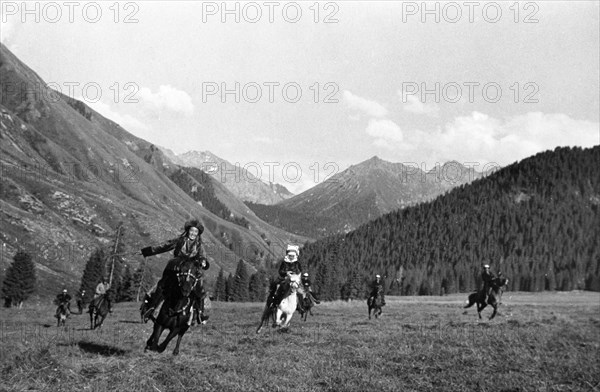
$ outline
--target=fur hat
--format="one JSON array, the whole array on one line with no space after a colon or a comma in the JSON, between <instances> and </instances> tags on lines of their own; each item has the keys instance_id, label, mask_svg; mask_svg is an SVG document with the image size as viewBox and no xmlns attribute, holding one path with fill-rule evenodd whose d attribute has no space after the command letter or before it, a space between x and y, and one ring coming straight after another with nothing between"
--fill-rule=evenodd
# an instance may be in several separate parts
<instances>
[{"instance_id":1,"label":"fur hat","mask_svg":"<svg viewBox=\"0 0 600 392\"><path fill-rule=\"evenodd\" d=\"M286 254L290 252L292 252L296 253L297 256L299 256L299 246L295 245L288 245L287 247Z\"/></svg>"},{"instance_id":2,"label":"fur hat","mask_svg":"<svg viewBox=\"0 0 600 392\"><path fill-rule=\"evenodd\" d=\"M184 226L184 231L187 232L188 232L191 227L196 227L199 231L199 235L201 235L203 233L204 229L203 225L201 223L198 219L193 219L187 221Z\"/></svg>"}]
</instances>

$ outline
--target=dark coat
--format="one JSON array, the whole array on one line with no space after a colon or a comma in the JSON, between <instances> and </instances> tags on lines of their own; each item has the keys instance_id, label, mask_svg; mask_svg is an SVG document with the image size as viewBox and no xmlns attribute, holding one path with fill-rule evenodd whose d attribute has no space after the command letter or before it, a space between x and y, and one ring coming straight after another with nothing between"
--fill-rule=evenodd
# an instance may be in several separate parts
<instances>
[{"instance_id":1,"label":"dark coat","mask_svg":"<svg viewBox=\"0 0 600 392\"><path fill-rule=\"evenodd\" d=\"M287 276L287 272L291 272L297 274L303 273L302 272L302 267L299 261L298 260L293 262L286 262L285 260L280 264L279 269L279 274L280 278L284 278Z\"/></svg>"},{"instance_id":2,"label":"dark coat","mask_svg":"<svg viewBox=\"0 0 600 392\"><path fill-rule=\"evenodd\" d=\"M376 296L379 291L383 297L384 294L383 288L384 289L383 283L380 279L378 282L376 278L371 284L371 296Z\"/></svg>"},{"instance_id":3,"label":"dark coat","mask_svg":"<svg viewBox=\"0 0 600 392\"><path fill-rule=\"evenodd\" d=\"M305 291L312 291L311 288L312 283L311 282L309 278L303 277L301 279L301 283Z\"/></svg>"},{"instance_id":4,"label":"dark coat","mask_svg":"<svg viewBox=\"0 0 600 392\"><path fill-rule=\"evenodd\" d=\"M61 293L59 294L58 294L55 300L55 302L58 306L59 305L62 303L69 303L71 300L71 296L67 293Z\"/></svg>"},{"instance_id":5,"label":"dark coat","mask_svg":"<svg viewBox=\"0 0 600 392\"><path fill-rule=\"evenodd\" d=\"M205 270L209 268L209 263L206 257L206 253L202 244L199 238L193 241L189 240L185 234L176 238L170 240L160 245L143 248L141 252L144 257L147 257L167 252L173 249L175 258L180 259L191 259L200 262L204 261L206 263L203 267Z\"/></svg>"},{"instance_id":6,"label":"dark coat","mask_svg":"<svg viewBox=\"0 0 600 392\"><path fill-rule=\"evenodd\" d=\"M495 278L494 274L490 271L488 271L484 270L482 273L481 278L482 276L482 281L487 284L488 284Z\"/></svg>"}]
</instances>

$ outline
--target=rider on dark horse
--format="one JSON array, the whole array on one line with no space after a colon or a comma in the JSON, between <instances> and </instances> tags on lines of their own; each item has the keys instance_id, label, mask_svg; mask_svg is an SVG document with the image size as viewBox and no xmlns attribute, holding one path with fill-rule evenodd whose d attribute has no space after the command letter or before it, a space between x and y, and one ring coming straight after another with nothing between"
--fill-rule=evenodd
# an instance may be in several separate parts
<instances>
[{"instance_id":1,"label":"rider on dark horse","mask_svg":"<svg viewBox=\"0 0 600 392\"><path fill-rule=\"evenodd\" d=\"M490 294L491 286L492 283L495 278L495 276L490 270L490 266L486 263L483 267L482 275L481 275L483 283L483 287L481 292L484 304L485 303L487 303L488 298Z\"/></svg>"},{"instance_id":2,"label":"rider on dark horse","mask_svg":"<svg viewBox=\"0 0 600 392\"><path fill-rule=\"evenodd\" d=\"M301 280L301 284L307 297L316 304L319 304L320 302L315 296L313 292L312 291L311 282L309 278L309 274L306 272L302 274Z\"/></svg>"},{"instance_id":3,"label":"rider on dark horse","mask_svg":"<svg viewBox=\"0 0 600 392\"><path fill-rule=\"evenodd\" d=\"M90 305L90 308L98 308L102 300L106 300L108 307L108 311L112 313L112 307L110 299L107 293L111 286L110 285L107 278L104 277L101 282L97 285L95 290L94 297Z\"/></svg>"},{"instance_id":4,"label":"rider on dark horse","mask_svg":"<svg viewBox=\"0 0 600 392\"><path fill-rule=\"evenodd\" d=\"M82 290L77 300L77 304L79 312L80 313L82 313L84 305L85 299L85 290Z\"/></svg>"},{"instance_id":5,"label":"rider on dark horse","mask_svg":"<svg viewBox=\"0 0 600 392\"><path fill-rule=\"evenodd\" d=\"M267 304L272 308L276 308L280 303L286 293L289 282L288 273L300 274L302 271L302 266L298 260L299 252L299 246L292 245L288 245L285 256L279 267L278 271L279 275L278 279L270 285L271 286Z\"/></svg>"},{"instance_id":6,"label":"rider on dark horse","mask_svg":"<svg viewBox=\"0 0 600 392\"><path fill-rule=\"evenodd\" d=\"M168 263L163 272L163 276L157 284L154 293L150 294L148 309L143 316L145 323L160 303L168 294L165 289L177 285L177 274L182 263L187 260L191 260L198 263L202 269L207 270L209 265L204 248L201 241L201 234L203 233L204 227L198 220L194 219L185 223L183 233L177 237L166 242L158 246L148 247L141 249L141 254L146 257L174 250L174 257ZM201 313L203 310L203 297L204 293L202 285L202 280L199 276L199 281L192 295L193 298L200 308ZM205 321L208 317L202 314L201 321Z\"/></svg>"},{"instance_id":7,"label":"rider on dark horse","mask_svg":"<svg viewBox=\"0 0 600 392\"><path fill-rule=\"evenodd\" d=\"M380 296L381 300L381 306L385 306L385 300L383 286L380 275L377 274L374 281L373 281L371 285L371 289L370 298L374 299L378 296Z\"/></svg>"},{"instance_id":8,"label":"rider on dark horse","mask_svg":"<svg viewBox=\"0 0 600 392\"><path fill-rule=\"evenodd\" d=\"M65 288L56 297L55 302L58 306L57 310L56 311L56 315L57 319L59 316L61 306L62 307L64 307L67 316L71 313L70 306L71 296L67 293L67 289Z\"/></svg>"}]
</instances>

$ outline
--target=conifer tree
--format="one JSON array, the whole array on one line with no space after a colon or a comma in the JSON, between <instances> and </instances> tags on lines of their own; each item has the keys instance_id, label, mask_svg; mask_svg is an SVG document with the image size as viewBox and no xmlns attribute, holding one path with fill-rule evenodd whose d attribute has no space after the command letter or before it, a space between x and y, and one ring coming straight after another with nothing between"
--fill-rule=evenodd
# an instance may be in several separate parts
<instances>
[{"instance_id":1,"label":"conifer tree","mask_svg":"<svg viewBox=\"0 0 600 392\"><path fill-rule=\"evenodd\" d=\"M35 291L36 279L35 266L30 255L24 251L19 250L13 258L13 262L6 271L6 275L2 287L2 296L6 307L21 307L24 301L28 299Z\"/></svg>"},{"instance_id":2,"label":"conifer tree","mask_svg":"<svg viewBox=\"0 0 600 392\"><path fill-rule=\"evenodd\" d=\"M79 292L83 292L85 289L84 302L89 303L93 298L96 287L100 282L104 276L105 260L105 254L102 248L97 248L90 256L84 269Z\"/></svg>"},{"instance_id":3,"label":"conifer tree","mask_svg":"<svg viewBox=\"0 0 600 392\"><path fill-rule=\"evenodd\" d=\"M232 296L232 301L237 302L244 302L249 300L249 282L250 278L244 261L240 259L237 266L235 276L233 281L233 285L231 294Z\"/></svg>"},{"instance_id":4,"label":"conifer tree","mask_svg":"<svg viewBox=\"0 0 600 392\"><path fill-rule=\"evenodd\" d=\"M223 268L221 268L217 277L217 279L215 285L215 300L218 301L226 301L226 280L224 276L224 273Z\"/></svg>"}]
</instances>

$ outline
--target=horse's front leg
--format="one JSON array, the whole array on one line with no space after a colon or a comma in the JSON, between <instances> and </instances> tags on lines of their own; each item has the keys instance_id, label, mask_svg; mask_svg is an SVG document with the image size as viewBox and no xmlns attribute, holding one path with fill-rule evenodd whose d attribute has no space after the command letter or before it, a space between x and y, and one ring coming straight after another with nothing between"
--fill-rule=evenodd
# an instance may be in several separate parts
<instances>
[{"instance_id":1,"label":"horse's front leg","mask_svg":"<svg viewBox=\"0 0 600 392\"><path fill-rule=\"evenodd\" d=\"M281 323L281 327L285 329L289 327L288 326L291 320L292 316L293 313L284 313L283 315L285 316L283 322Z\"/></svg>"},{"instance_id":2,"label":"horse's front leg","mask_svg":"<svg viewBox=\"0 0 600 392\"><path fill-rule=\"evenodd\" d=\"M489 320L491 320L496 316L497 312L497 305L495 304L493 305L492 305L494 310L493 311L492 315L490 316Z\"/></svg>"},{"instance_id":3,"label":"horse's front leg","mask_svg":"<svg viewBox=\"0 0 600 392\"><path fill-rule=\"evenodd\" d=\"M154 326L153 331L149 339L148 340L144 351L149 350L153 351L157 351L158 349L158 342L162 333L164 329L164 327L157 323L154 323Z\"/></svg>"},{"instance_id":4,"label":"horse's front leg","mask_svg":"<svg viewBox=\"0 0 600 392\"><path fill-rule=\"evenodd\" d=\"M169 333L162 343L158 346L158 352L161 353L165 350L171 340L179 333L180 329L181 328L174 328L169 331Z\"/></svg>"},{"instance_id":5,"label":"horse's front leg","mask_svg":"<svg viewBox=\"0 0 600 392\"><path fill-rule=\"evenodd\" d=\"M173 355L178 355L179 353L180 342L181 342L183 336L187 330L187 328L182 328L178 335L175 348L173 352Z\"/></svg>"},{"instance_id":6,"label":"horse's front leg","mask_svg":"<svg viewBox=\"0 0 600 392\"><path fill-rule=\"evenodd\" d=\"M94 323L94 311L92 310L90 310L90 329L93 330L95 326Z\"/></svg>"},{"instance_id":7,"label":"horse's front leg","mask_svg":"<svg viewBox=\"0 0 600 392\"><path fill-rule=\"evenodd\" d=\"M281 309L278 308L275 314L275 320L273 326L274 327L281 327L282 323L282 317L283 313Z\"/></svg>"},{"instance_id":8,"label":"horse's front leg","mask_svg":"<svg viewBox=\"0 0 600 392\"><path fill-rule=\"evenodd\" d=\"M487 305L486 303L478 303L478 313L479 319L482 319L481 313L483 310Z\"/></svg>"}]
</instances>

